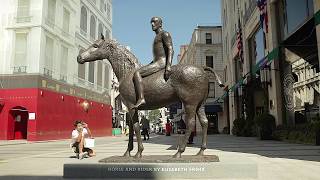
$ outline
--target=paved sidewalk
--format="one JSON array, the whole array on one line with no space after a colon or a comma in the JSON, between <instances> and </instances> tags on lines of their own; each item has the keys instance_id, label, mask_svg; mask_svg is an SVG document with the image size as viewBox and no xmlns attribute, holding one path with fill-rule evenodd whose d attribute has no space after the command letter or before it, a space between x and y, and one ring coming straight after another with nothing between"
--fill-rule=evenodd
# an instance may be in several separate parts
<instances>
[{"instance_id":1,"label":"paved sidewalk","mask_svg":"<svg viewBox=\"0 0 320 180\"><path fill-rule=\"evenodd\" d=\"M288 143L276 141L260 141L255 138L237 137L226 135L210 135L208 139L208 147L206 154L218 155L220 160L217 165L227 168L233 166L237 167L240 172L242 166L252 165L257 167L257 178L252 179L274 180L281 179L279 180L307 179L316 180L320 179L320 146L314 146ZM75 159L69 145L69 140L37 143L10 144L0 146L0 179L62 179L63 171L63 165L67 163L85 164L90 163L98 163L99 160L110 156L121 155L125 152L127 144L128 137L123 136L119 137L106 137L96 138L96 148L97 156L92 158L88 158L81 160ZM176 151L175 149L178 136L153 135L151 139L143 142L145 149L143 155L173 155ZM197 153L199 149L201 140L199 136L195 138L195 145L188 146L184 154L189 155L193 155ZM135 148L132 155L137 151L135 142Z\"/></svg>"}]
</instances>

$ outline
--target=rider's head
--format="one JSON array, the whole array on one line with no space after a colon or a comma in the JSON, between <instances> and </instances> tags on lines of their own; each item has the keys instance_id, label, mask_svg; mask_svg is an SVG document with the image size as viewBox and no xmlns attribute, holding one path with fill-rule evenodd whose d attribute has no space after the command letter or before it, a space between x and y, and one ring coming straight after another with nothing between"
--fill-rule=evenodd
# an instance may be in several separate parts
<instances>
[{"instance_id":1,"label":"rider's head","mask_svg":"<svg viewBox=\"0 0 320 180\"><path fill-rule=\"evenodd\" d=\"M162 27L162 19L159 17L152 17L151 22L153 32L154 31L155 31Z\"/></svg>"}]
</instances>

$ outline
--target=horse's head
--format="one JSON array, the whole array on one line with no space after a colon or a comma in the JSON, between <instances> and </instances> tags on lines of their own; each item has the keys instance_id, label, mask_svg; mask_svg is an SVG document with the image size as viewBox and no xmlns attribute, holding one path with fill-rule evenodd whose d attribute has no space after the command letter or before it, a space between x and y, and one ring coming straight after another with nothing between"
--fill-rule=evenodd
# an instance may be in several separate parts
<instances>
[{"instance_id":1,"label":"horse's head","mask_svg":"<svg viewBox=\"0 0 320 180\"><path fill-rule=\"evenodd\" d=\"M79 55L77 57L77 62L81 64L85 64L83 63L88 62L105 59L106 55L107 51L106 53L105 47L104 49L103 46L105 42L104 36L101 33L101 39L97 40L91 45L86 49L82 49L79 51Z\"/></svg>"}]
</instances>

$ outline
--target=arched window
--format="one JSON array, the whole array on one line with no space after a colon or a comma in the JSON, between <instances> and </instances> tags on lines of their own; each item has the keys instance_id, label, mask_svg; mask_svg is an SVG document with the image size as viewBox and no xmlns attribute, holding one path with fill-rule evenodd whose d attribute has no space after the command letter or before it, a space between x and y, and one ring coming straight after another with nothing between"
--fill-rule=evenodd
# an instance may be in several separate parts
<instances>
[{"instance_id":1,"label":"arched window","mask_svg":"<svg viewBox=\"0 0 320 180\"><path fill-rule=\"evenodd\" d=\"M103 34L103 27L101 23L99 23L98 30L98 34L99 40L101 38L101 34Z\"/></svg>"},{"instance_id":2,"label":"arched window","mask_svg":"<svg viewBox=\"0 0 320 180\"><path fill-rule=\"evenodd\" d=\"M82 5L81 11L80 26L81 30L84 30L82 31L87 32L87 11L85 7L83 6Z\"/></svg>"},{"instance_id":3,"label":"arched window","mask_svg":"<svg viewBox=\"0 0 320 180\"><path fill-rule=\"evenodd\" d=\"M105 34L105 39L110 39L110 32L107 28Z\"/></svg>"},{"instance_id":4,"label":"arched window","mask_svg":"<svg viewBox=\"0 0 320 180\"><path fill-rule=\"evenodd\" d=\"M91 39L95 40L96 38L96 20L94 16L92 15L90 19L90 35Z\"/></svg>"}]
</instances>

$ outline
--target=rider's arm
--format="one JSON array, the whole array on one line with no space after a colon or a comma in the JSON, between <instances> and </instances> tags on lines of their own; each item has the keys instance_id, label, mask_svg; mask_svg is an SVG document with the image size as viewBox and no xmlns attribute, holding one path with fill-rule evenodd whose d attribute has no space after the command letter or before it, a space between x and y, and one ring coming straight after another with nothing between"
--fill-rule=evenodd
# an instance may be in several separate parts
<instances>
[{"instance_id":1,"label":"rider's arm","mask_svg":"<svg viewBox=\"0 0 320 180\"><path fill-rule=\"evenodd\" d=\"M173 47L172 39L169 33L168 32L164 32L162 37L164 45L165 45L165 48L167 48L166 61L166 70L170 70L170 69L172 62L174 52Z\"/></svg>"}]
</instances>

